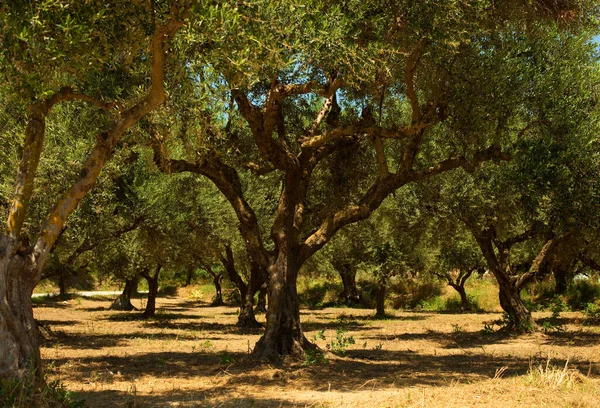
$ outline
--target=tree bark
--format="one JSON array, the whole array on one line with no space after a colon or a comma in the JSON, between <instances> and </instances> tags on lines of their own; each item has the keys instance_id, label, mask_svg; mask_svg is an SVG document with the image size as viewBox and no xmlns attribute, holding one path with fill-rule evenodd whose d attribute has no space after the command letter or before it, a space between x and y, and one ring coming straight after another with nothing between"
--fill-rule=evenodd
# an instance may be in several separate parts
<instances>
[{"instance_id":1,"label":"tree bark","mask_svg":"<svg viewBox=\"0 0 600 408\"><path fill-rule=\"evenodd\" d=\"M342 295L343 303L348 306L356 306L360 304L362 297L356 285L356 269L352 264L347 263L342 265L338 268L336 268L342 280L343 286L343 291Z\"/></svg>"},{"instance_id":2,"label":"tree bark","mask_svg":"<svg viewBox=\"0 0 600 408\"><path fill-rule=\"evenodd\" d=\"M464 311L469 311L471 310L471 306L466 293L464 286L464 283L463 285L451 283L449 285L458 292L459 295L461 300L461 310Z\"/></svg>"},{"instance_id":3,"label":"tree bark","mask_svg":"<svg viewBox=\"0 0 600 408\"><path fill-rule=\"evenodd\" d=\"M248 285L245 283L235 268L235 264L231 247L228 244L225 248L226 256L221 258L221 261L227 272L230 279L236 286L240 292L241 302L240 310L236 326L242 328L258 328L263 326L256 320L254 313L254 295L262 283L252 279L252 276L256 276L257 272L251 272L251 278Z\"/></svg>"},{"instance_id":4,"label":"tree bark","mask_svg":"<svg viewBox=\"0 0 600 408\"><path fill-rule=\"evenodd\" d=\"M27 378L26 373L31 373L35 382L41 384L43 380L39 347L39 335L36 323L33 316L31 297L33 290L39 279L38 274L38 266L31 254L19 252L18 241L0 234L0 379L13 378Z\"/></svg>"},{"instance_id":5,"label":"tree bark","mask_svg":"<svg viewBox=\"0 0 600 408\"><path fill-rule=\"evenodd\" d=\"M376 293L376 311L375 318L382 319L386 317L385 309L386 285L384 282L378 282L378 285Z\"/></svg>"},{"instance_id":6,"label":"tree bark","mask_svg":"<svg viewBox=\"0 0 600 408\"><path fill-rule=\"evenodd\" d=\"M148 281L148 289L149 291L145 310L143 313L143 318L152 317L155 315L156 307L156 298L158 294L158 281L159 275L162 265L158 264L155 273L152 277L146 270L141 275Z\"/></svg>"},{"instance_id":7,"label":"tree bark","mask_svg":"<svg viewBox=\"0 0 600 408\"><path fill-rule=\"evenodd\" d=\"M499 286L499 298L502 309L509 315L509 321L507 326L507 330L525 331L525 332L534 330L537 326L530 312L522 301L519 290L504 279L500 280L498 280Z\"/></svg>"},{"instance_id":8,"label":"tree bark","mask_svg":"<svg viewBox=\"0 0 600 408\"><path fill-rule=\"evenodd\" d=\"M267 285L262 285L258 293L258 298L257 303L254 309L254 314L261 313L266 313L267 311L267 299L266 301L267 293Z\"/></svg>"},{"instance_id":9,"label":"tree bark","mask_svg":"<svg viewBox=\"0 0 600 408\"><path fill-rule=\"evenodd\" d=\"M58 281L59 291L59 295L62 297L66 296L67 292L67 287L65 279L64 273L61 273L59 276Z\"/></svg>"},{"instance_id":10,"label":"tree bark","mask_svg":"<svg viewBox=\"0 0 600 408\"><path fill-rule=\"evenodd\" d=\"M222 291L221 282L223 277L222 273L216 274L210 267L206 267L207 270L213 279L213 284L215 288L215 297L210 306L224 306L225 304L222 297Z\"/></svg>"},{"instance_id":11,"label":"tree bark","mask_svg":"<svg viewBox=\"0 0 600 408\"><path fill-rule=\"evenodd\" d=\"M299 268L293 253L286 248L280 248L278 255L273 265L269 269L269 285L268 289L269 307L267 313L267 322L265 332L254 348L253 356L258 359L276 360L283 356L289 355L297 357L303 356L305 350L317 348L304 335L300 322L300 316L299 301L297 291L297 279Z\"/></svg>"},{"instance_id":12,"label":"tree bark","mask_svg":"<svg viewBox=\"0 0 600 408\"><path fill-rule=\"evenodd\" d=\"M194 269L193 267L189 267L187 272L185 285L183 286L187 287L190 286L192 281Z\"/></svg>"},{"instance_id":13,"label":"tree bark","mask_svg":"<svg viewBox=\"0 0 600 408\"><path fill-rule=\"evenodd\" d=\"M110 310L118 310L127 311L138 310L131 304L131 299L133 295L137 290L138 282L137 277L132 279L127 279L122 294L110 305Z\"/></svg>"}]
</instances>

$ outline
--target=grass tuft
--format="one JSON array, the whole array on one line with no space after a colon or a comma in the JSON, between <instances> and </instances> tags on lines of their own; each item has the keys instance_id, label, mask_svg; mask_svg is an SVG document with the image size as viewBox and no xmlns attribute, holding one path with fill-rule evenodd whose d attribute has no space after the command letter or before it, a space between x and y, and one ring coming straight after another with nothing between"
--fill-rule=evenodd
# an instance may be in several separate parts
<instances>
[{"instance_id":1,"label":"grass tuft","mask_svg":"<svg viewBox=\"0 0 600 408\"><path fill-rule=\"evenodd\" d=\"M568 367L569 363L568 358L563 367L552 366L550 357L549 356L545 364L541 364L536 367L530 366L529 370L526 377L528 384L543 387L549 387L553 389L558 389L562 388L571 389L576 384L583 383L586 378L577 370Z\"/></svg>"}]
</instances>

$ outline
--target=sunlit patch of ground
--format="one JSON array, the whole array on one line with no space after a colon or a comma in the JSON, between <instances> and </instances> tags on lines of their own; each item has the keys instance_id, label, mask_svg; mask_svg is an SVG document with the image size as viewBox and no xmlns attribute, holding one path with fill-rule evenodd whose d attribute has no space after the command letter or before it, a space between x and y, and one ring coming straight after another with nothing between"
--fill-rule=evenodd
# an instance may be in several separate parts
<instances>
[{"instance_id":1,"label":"sunlit patch of ground","mask_svg":"<svg viewBox=\"0 0 600 408\"><path fill-rule=\"evenodd\" d=\"M158 299L159 312L155 319L141 320L137 311L128 313L109 311L110 299L75 299L64 302L45 302L35 308L35 316L48 330L42 352L49 380L60 380L90 407L277 407L282 406L323 407L596 407L600 406L600 328L584 325L580 313L565 313L549 332L514 337L490 332L499 314L439 314L427 312L396 312L387 320L372 320L370 310L348 309L302 310L302 316L307 336L325 350L334 347L338 328L340 339L353 338L354 344L347 345L345 357L325 353L326 360L288 361L279 364L257 363L247 360L248 353L260 336L260 330L242 331L235 327L237 309L233 307L212 307L183 297ZM547 318L550 314L535 314L538 319Z\"/></svg>"}]
</instances>

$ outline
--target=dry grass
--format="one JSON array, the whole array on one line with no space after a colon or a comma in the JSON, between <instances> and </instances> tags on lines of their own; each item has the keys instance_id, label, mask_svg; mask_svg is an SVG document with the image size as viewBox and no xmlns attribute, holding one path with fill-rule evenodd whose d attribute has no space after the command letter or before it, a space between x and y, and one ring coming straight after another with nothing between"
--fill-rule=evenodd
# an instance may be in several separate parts
<instances>
[{"instance_id":1,"label":"dry grass","mask_svg":"<svg viewBox=\"0 0 600 408\"><path fill-rule=\"evenodd\" d=\"M499 314L449 314L398 312L387 321L372 320L370 310L346 309L302 310L302 318L308 339L314 339L321 330L326 337L315 341L323 350L334 338L339 327L355 340L343 358L327 353L327 361L308 365L303 361L285 361L279 364L257 364L247 359L249 351L260 336L261 331L241 331L234 326L237 310L233 307L212 307L184 296L158 299L159 313L155 319L141 320L138 314L107 311L110 299L69 301L65 304L48 302L35 308L36 318L52 329L42 350L50 380L58 379L93 407L351 407L367 404L371 407L597 407L600 400L600 332L596 326L581 326L581 315L567 312L562 319L567 332L509 337L499 334L481 334L484 325L498 318Z\"/></svg>"}]
</instances>

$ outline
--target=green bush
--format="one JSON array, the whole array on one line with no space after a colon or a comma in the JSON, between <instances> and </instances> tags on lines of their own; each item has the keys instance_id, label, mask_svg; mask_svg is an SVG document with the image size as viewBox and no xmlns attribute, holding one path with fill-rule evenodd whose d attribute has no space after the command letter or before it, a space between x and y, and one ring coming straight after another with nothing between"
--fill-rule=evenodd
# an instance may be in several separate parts
<instances>
[{"instance_id":1,"label":"green bush","mask_svg":"<svg viewBox=\"0 0 600 408\"><path fill-rule=\"evenodd\" d=\"M388 286L388 295L392 303L393 309L414 309L437 296L441 296L442 292L443 284L437 281L427 279L411 278L405 278L399 277L392 280Z\"/></svg>"},{"instance_id":2,"label":"green bush","mask_svg":"<svg viewBox=\"0 0 600 408\"><path fill-rule=\"evenodd\" d=\"M566 302L572 310L584 310L588 304L593 303L596 299L600 299L600 284L596 278L591 278L587 279L580 279L572 282L567 289L566 296Z\"/></svg>"},{"instance_id":3,"label":"green bush","mask_svg":"<svg viewBox=\"0 0 600 408\"><path fill-rule=\"evenodd\" d=\"M440 296L436 296L424 302L419 305L419 309L428 311L445 312L462 312L462 303L458 295L454 294L454 295L447 297ZM467 295L470 307L472 311L481 311L476 299L472 295Z\"/></svg>"},{"instance_id":4,"label":"green bush","mask_svg":"<svg viewBox=\"0 0 600 408\"><path fill-rule=\"evenodd\" d=\"M584 311L585 316L587 317L589 321L594 322L599 322L600 320L600 299L596 300L596 301L588 303L585 308Z\"/></svg>"},{"instance_id":5,"label":"green bush","mask_svg":"<svg viewBox=\"0 0 600 408\"><path fill-rule=\"evenodd\" d=\"M299 296L300 304L308 307L311 309L317 309L325 307L337 306L337 294L341 292L340 285L334 282L323 281L319 282L307 282L306 285L299 285Z\"/></svg>"}]
</instances>

